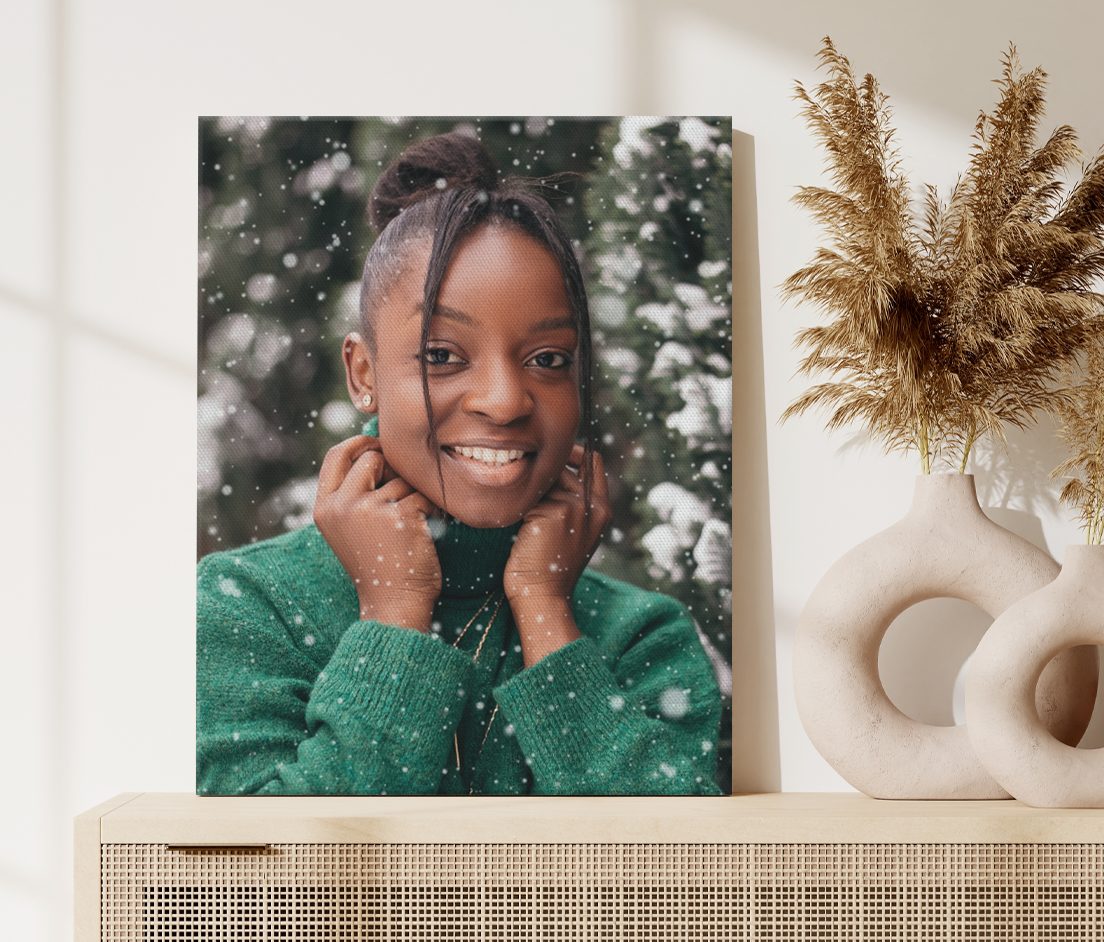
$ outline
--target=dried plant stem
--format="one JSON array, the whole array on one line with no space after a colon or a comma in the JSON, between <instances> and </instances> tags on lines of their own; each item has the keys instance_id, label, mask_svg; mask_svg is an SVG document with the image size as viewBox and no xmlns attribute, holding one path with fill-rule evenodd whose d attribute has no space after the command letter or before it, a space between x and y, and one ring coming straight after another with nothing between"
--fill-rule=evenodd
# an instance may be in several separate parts
<instances>
[{"instance_id":1,"label":"dried plant stem","mask_svg":"<svg viewBox=\"0 0 1104 942\"><path fill-rule=\"evenodd\" d=\"M970 454L977 439L976 428L971 426L964 443L962 460L959 469L959 473L965 474Z\"/></svg>"},{"instance_id":2,"label":"dried plant stem","mask_svg":"<svg viewBox=\"0 0 1104 942\"><path fill-rule=\"evenodd\" d=\"M1095 499L1085 512L1085 520L1086 542L1090 545L1096 545L1101 543L1104 529L1104 507L1099 499Z\"/></svg>"},{"instance_id":3,"label":"dried plant stem","mask_svg":"<svg viewBox=\"0 0 1104 942\"><path fill-rule=\"evenodd\" d=\"M1100 544L1104 538L1104 482L1096 480L1091 482L1093 495L1090 505L1087 511L1087 522L1086 529L1087 541L1091 544ZM1098 447L1094 456L1094 463L1097 468L1104 466L1104 449Z\"/></svg>"},{"instance_id":4,"label":"dried plant stem","mask_svg":"<svg viewBox=\"0 0 1104 942\"><path fill-rule=\"evenodd\" d=\"M925 416L920 415L918 425L918 449L920 454L922 473L928 476L931 472L931 457L927 421Z\"/></svg>"}]
</instances>

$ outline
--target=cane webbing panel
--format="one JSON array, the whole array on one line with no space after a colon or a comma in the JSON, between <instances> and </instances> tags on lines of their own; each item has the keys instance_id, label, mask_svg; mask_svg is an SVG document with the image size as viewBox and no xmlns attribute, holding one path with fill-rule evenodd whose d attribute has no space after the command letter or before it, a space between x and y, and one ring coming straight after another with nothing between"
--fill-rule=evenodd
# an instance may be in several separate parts
<instances>
[{"instance_id":1,"label":"cane webbing panel","mask_svg":"<svg viewBox=\"0 0 1104 942\"><path fill-rule=\"evenodd\" d=\"M101 851L101 937L104 942L211 940L489 940L718 940L1104 940L1104 844L608 844L274 844L264 849L173 850L158 844L103 844Z\"/></svg>"}]
</instances>

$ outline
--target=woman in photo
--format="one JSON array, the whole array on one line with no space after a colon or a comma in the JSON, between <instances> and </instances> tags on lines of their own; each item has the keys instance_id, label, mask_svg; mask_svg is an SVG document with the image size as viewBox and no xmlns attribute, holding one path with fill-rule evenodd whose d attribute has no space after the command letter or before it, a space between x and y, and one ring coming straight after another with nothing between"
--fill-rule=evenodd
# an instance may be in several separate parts
<instances>
[{"instance_id":1,"label":"woman in photo","mask_svg":"<svg viewBox=\"0 0 1104 942\"><path fill-rule=\"evenodd\" d=\"M590 331L586 294L571 240L544 198L523 179L501 178L480 142L454 131L414 143L380 176L369 205L378 236L366 260L361 287L359 331L344 337L343 358L349 395L366 420L363 431L328 450L320 469L313 524L271 539L205 556L198 566L197 655L197 793L211 795L622 794L719 795L715 772L722 695L690 614L680 602L585 568L610 518L605 473L593 443Z\"/></svg>"}]
</instances>

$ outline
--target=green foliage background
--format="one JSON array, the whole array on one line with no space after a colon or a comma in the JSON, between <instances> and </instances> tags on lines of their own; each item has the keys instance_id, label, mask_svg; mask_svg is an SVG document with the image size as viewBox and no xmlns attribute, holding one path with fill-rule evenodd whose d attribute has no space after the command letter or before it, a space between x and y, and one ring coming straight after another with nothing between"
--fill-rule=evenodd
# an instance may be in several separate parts
<instances>
[{"instance_id":1,"label":"green foliage background","mask_svg":"<svg viewBox=\"0 0 1104 942\"><path fill-rule=\"evenodd\" d=\"M361 266L373 239L364 213L368 195L383 168L412 140L449 130L466 128L479 136L503 172L536 177L574 170L554 203L569 232L576 234L590 298L596 370L596 415L615 519L591 565L619 578L678 597L693 612L724 685L731 673L731 555L731 123L723 118L206 118L200 120L198 333L200 369L197 556L266 538L311 522L317 471L327 449L360 428L362 417L348 401L340 353L341 339L356 326ZM717 779L727 791L731 761L730 697L726 696Z\"/></svg>"}]
</instances>

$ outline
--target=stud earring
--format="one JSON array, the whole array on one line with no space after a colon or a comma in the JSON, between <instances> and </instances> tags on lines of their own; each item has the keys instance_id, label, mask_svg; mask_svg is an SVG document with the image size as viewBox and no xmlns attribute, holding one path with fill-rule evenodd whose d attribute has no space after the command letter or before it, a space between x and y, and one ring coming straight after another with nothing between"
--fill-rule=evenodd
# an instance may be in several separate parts
<instances>
[{"instance_id":1,"label":"stud earring","mask_svg":"<svg viewBox=\"0 0 1104 942\"><path fill-rule=\"evenodd\" d=\"M362 400L364 405L367 407L371 406L373 402L372 394L368 393L364 395Z\"/></svg>"}]
</instances>

